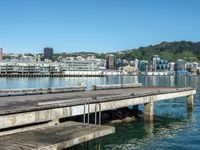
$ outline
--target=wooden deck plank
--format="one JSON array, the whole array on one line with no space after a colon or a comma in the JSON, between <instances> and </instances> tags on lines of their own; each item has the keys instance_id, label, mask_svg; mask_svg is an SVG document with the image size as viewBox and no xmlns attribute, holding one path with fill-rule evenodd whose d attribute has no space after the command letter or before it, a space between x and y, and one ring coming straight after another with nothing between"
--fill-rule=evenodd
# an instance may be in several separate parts
<instances>
[{"instance_id":1,"label":"wooden deck plank","mask_svg":"<svg viewBox=\"0 0 200 150\"><path fill-rule=\"evenodd\" d=\"M0 150L23 150L21 149L29 150L33 149L40 150L38 149L49 150L57 150L73 146L74 145L104 136L115 132L115 127L103 126L94 125L90 124L84 125L82 123L74 122L70 122L72 121L64 123L55 126L43 128L44 129L38 129L15 134L1 137L0 140Z\"/></svg>"},{"instance_id":2,"label":"wooden deck plank","mask_svg":"<svg viewBox=\"0 0 200 150\"><path fill-rule=\"evenodd\" d=\"M56 87L48 88L34 88L18 89L1 89L0 92L0 97L11 96L24 95L28 95L43 94L56 93L60 93L73 92L84 91L86 87L84 86L75 86L71 87L66 87L54 88Z\"/></svg>"},{"instance_id":3,"label":"wooden deck plank","mask_svg":"<svg viewBox=\"0 0 200 150\"><path fill-rule=\"evenodd\" d=\"M42 110L47 109L77 105L82 105L88 100L86 99L91 99L90 103L100 102L112 100L117 100L125 98L132 98L144 96L160 94L165 93L169 93L193 90L192 88L178 88L180 89L169 87L142 87L138 88L119 89L107 90L89 91L65 93L54 94L36 95L18 96L4 97L0 97L0 115L30 111ZM59 103L59 100L61 102L63 103ZM56 101L58 101L58 103L55 102Z\"/></svg>"}]
</instances>

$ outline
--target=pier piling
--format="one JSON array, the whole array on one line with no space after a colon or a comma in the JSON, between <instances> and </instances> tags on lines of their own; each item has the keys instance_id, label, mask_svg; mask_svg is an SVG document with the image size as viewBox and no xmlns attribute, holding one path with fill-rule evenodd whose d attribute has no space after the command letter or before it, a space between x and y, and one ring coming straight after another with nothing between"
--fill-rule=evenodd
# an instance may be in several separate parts
<instances>
[{"instance_id":1,"label":"pier piling","mask_svg":"<svg viewBox=\"0 0 200 150\"><path fill-rule=\"evenodd\" d=\"M150 102L144 104L144 118L145 122L153 122L153 107L154 103L152 97L150 97Z\"/></svg>"},{"instance_id":2,"label":"pier piling","mask_svg":"<svg viewBox=\"0 0 200 150\"><path fill-rule=\"evenodd\" d=\"M187 95L187 110L191 111L192 109L193 111L194 100L193 99L193 95L189 95L188 97Z\"/></svg>"}]
</instances>

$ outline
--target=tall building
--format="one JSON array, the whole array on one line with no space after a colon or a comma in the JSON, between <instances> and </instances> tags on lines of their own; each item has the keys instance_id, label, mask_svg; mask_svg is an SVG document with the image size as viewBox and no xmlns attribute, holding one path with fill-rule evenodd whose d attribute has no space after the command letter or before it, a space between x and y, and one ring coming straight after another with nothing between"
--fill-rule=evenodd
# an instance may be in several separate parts
<instances>
[{"instance_id":1,"label":"tall building","mask_svg":"<svg viewBox=\"0 0 200 150\"><path fill-rule=\"evenodd\" d=\"M106 69L115 69L115 56L112 54L108 54L106 57Z\"/></svg>"},{"instance_id":2,"label":"tall building","mask_svg":"<svg viewBox=\"0 0 200 150\"><path fill-rule=\"evenodd\" d=\"M53 58L53 48L47 47L45 48L44 49L44 59L47 59L52 60Z\"/></svg>"},{"instance_id":3,"label":"tall building","mask_svg":"<svg viewBox=\"0 0 200 150\"><path fill-rule=\"evenodd\" d=\"M3 48L0 48L0 61L4 60L3 59Z\"/></svg>"}]
</instances>

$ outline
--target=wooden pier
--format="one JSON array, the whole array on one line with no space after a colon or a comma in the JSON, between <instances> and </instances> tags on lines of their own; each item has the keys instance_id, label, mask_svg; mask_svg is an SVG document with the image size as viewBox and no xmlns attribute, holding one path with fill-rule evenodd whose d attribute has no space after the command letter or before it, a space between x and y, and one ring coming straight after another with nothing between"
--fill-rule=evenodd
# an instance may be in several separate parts
<instances>
[{"instance_id":1,"label":"wooden pier","mask_svg":"<svg viewBox=\"0 0 200 150\"><path fill-rule=\"evenodd\" d=\"M12 96L12 94L8 97L0 97L0 150L3 150L10 145L11 150L12 146L17 149L20 145L26 147L25 149L61 149L109 134L114 132L114 128L105 126L70 122L64 123L59 122L60 119L79 115L83 115L83 118L87 114L109 110L126 107L134 105L144 104L144 117L145 121L149 122L153 121L153 110L154 102L164 100L171 100L180 97L187 97L186 101L188 110L193 109L193 96L197 92L192 88L184 88L162 87L139 87L142 85L133 86L125 85L109 86L98 86L96 85L94 89L89 91L85 90L81 91L78 89L77 91L73 90L73 92L69 91L65 91L65 93L59 93L61 92L31 95L17 96ZM35 141L31 137L25 138L29 134L34 136ZM85 128L89 128L90 133L86 132ZM75 128L79 130L69 129L71 128ZM90 118L84 118L85 121ZM68 128L70 123L72 127ZM73 137L68 135L75 135ZM85 132L81 132L82 129ZM63 137L60 137L61 133Z\"/></svg>"},{"instance_id":2,"label":"wooden pier","mask_svg":"<svg viewBox=\"0 0 200 150\"><path fill-rule=\"evenodd\" d=\"M84 91L86 87L84 85L80 85L80 86L67 87L57 88L53 87L55 88L40 88L36 89L36 88L18 89L6 89L0 90L0 97L10 96L27 95L45 94L64 93L69 92L73 92Z\"/></svg>"},{"instance_id":3,"label":"wooden pier","mask_svg":"<svg viewBox=\"0 0 200 150\"><path fill-rule=\"evenodd\" d=\"M0 137L0 150L31 150L54 150L67 148L72 146L78 144L94 139L113 133L115 131L114 127L102 126L93 125L89 124L85 125L81 123L68 121L70 122L63 123L55 126L45 127L47 128L38 129L22 132L23 133L14 134L7 136Z\"/></svg>"}]
</instances>

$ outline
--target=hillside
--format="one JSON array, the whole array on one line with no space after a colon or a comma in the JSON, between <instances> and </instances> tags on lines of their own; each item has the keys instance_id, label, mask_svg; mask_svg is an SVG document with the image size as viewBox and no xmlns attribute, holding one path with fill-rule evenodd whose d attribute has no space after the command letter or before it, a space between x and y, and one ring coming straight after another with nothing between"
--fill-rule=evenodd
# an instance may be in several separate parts
<instances>
[{"instance_id":1,"label":"hillside","mask_svg":"<svg viewBox=\"0 0 200 150\"><path fill-rule=\"evenodd\" d=\"M145 47L141 47L137 49L127 50L121 52L115 53L113 54L117 55L118 58L122 58L130 60L136 59L136 58L140 60L151 60L153 55L158 55L163 59L165 59L171 61L175 61L178 59L184 59L188 61L199 61L200 59L200 42L181 41L177 42L163 42L157 45L152 45Z\"/></svg>"},{"instance_id":2,"label":"hillside","mask_svg":"<svg viewBox=\"0 0 200 150\"><path fill-rule=\"evenodd\" d=\"M176 41L174 42L163 42L159 44L155 45L145 46L147 47L142 47L135 49L126 50L118 52L110 52L115 55L116 55L116 58L121 58L129 60L133 60L137 58L137 59L141 60L145 60L149 61L152 60L152 56L154 55L158 55L163 59L170 61L175 61L178 59L184 59L187 61L200 61L200 42L182 41ZM94 55L97 57L95 58L100 58L105 59L106 53L85 52L75 52L73 53L68 53L67 56L73 56L75 57L80 55L83 57ZM55 55L54 53L54 59L56 59L59 55L60 57L60 53L56 53Z\"/></svg>"}]
</instances>

